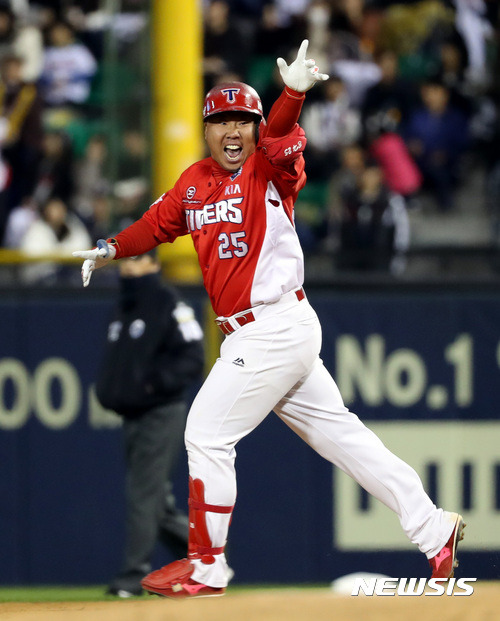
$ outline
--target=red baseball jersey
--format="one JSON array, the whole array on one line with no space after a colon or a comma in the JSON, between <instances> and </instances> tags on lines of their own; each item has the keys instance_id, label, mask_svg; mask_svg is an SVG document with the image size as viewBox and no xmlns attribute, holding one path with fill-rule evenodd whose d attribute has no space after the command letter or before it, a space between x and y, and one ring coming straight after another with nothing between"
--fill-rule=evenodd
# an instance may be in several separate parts
<instances>
[{"instance_id":1,"label":"red baseball jersey","mask_svg":"<svg viewBox=\"0 0 500 621\"><path fill-rule=\"evenodd\" d=\"M256 305L277 301L281 295L302 285L304 276L303 255L293 222L293 207L299 191L305 184L304 160L302 154L306 142L304 134L298 125L284 137L268 138L268 128L262 123L259 141L256 150L237 172L226 171L209 157L194 164L182 174L172 189L162 195L138 221L116 236L117 258L143 253L160 243L173 242L178 236L190 234L197 252L205 286L216 314L227 317Z\"/></svg>"}]
</instances>

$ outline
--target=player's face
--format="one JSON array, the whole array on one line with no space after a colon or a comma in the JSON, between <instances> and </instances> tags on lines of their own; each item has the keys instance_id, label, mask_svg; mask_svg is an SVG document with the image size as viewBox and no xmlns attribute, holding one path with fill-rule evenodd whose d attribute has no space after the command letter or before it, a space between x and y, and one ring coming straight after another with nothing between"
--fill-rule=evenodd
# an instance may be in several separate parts
<instances>
[{"instance_id":1,"label":"player's face","mask_svg":"<svg viewBox=\"0 0 500 621\"><path fill-rule=\"evenodd\" d=\"M205 122L205 137L211 156L220 166L229 171L237 171L254 151L256 146L255 137L255 131L256 123L254 115L243 112L228 112L214 115Z\"/></svg>"}]
</instances>

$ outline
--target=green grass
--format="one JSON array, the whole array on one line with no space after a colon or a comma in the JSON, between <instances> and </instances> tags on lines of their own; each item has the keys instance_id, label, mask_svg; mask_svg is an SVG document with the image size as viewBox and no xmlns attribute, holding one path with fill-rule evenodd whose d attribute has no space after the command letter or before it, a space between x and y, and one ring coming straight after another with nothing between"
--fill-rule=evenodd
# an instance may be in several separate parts
<instances>
[{"instance_id":1,"label":"green grass","mask_svg":"<svg viewBox=\"0 0 500 621\"><path fill-rule=\"evenodd\" d=\"M76 602L123 601L114 596L106 595L106 585L99 586L32 586L0 587L0 612L2 603L15 602L29 603L48 602ZM231 592L238 592L277 589L283 590L288 589L326 588L326 585L313 584L309 585L305 584L293 586L292 585L262 584L260 585L238 585L230 587ZM130 598L124 601L149 599L148 594L143 596Z\"/></svg>"},{"instance_id":2,"label":"green grass","mask_svg":"<svg viewBox=\"0 0 500 621\"><path fill-rule=\"evenodd\" d=\"M98 601L117 600L112 596L106 595L106 585L100 586L90 586L86 587L74 586L36 586L14 587L0 587L0 603L13 602L45 602Z\"/></svg>"}]
</instances>

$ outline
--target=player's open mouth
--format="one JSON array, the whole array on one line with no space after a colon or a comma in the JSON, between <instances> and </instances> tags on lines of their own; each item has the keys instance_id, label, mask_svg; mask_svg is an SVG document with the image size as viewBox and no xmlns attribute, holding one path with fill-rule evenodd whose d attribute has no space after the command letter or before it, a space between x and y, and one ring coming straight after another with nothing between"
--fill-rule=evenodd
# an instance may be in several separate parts
<instances>
[{"instance_id":1,"label":"player's open mouth","mask_svg":"<svg viewBox=\"0 0 500 621\"><path fill-rule=\"evenodd\" d=\"M236 145L227 145L224 149L226 156L229 160L234 161L238 160L242 152L242 148L240 146Z\"/></svg>"}]
</instances>

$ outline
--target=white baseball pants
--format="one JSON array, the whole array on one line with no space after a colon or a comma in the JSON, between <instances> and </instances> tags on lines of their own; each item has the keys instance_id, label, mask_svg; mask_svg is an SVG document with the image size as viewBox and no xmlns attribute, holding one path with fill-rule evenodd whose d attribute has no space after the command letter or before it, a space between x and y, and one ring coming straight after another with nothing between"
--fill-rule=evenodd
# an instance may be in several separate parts
<instances>
[{"instance_id":1,"label":"white baseball pants","mask_svg":"<svg viewBox=\"0 0 500 621\"><path fill-rule=\"evenodd\" d=\"M425 492L419 476L412 468L388 450L373 432L345 407L338 388L319 357L321 342L321 328L316 314L305 298L299 302L293 291L282 296L277 303L264 305L252 309L256 319L226 337L221 347L220 355L193 403L188 417L185 437L188 454L190 478L203 480L205 488L205 502L210 505L233 506L236 500L235 447L238 441L255 429L272 410L320 455L346 472L364 488L396 513L407 536L429 558L437 554L450 537L454 524L443 510L436 507ZM196 559L193 579L213 587L227 586L227 567L224 554L218 554L214 563L207 565ZM225 546L231 515L208 512L205 519L213 548Z\"/></svg>"}]
</instances>

